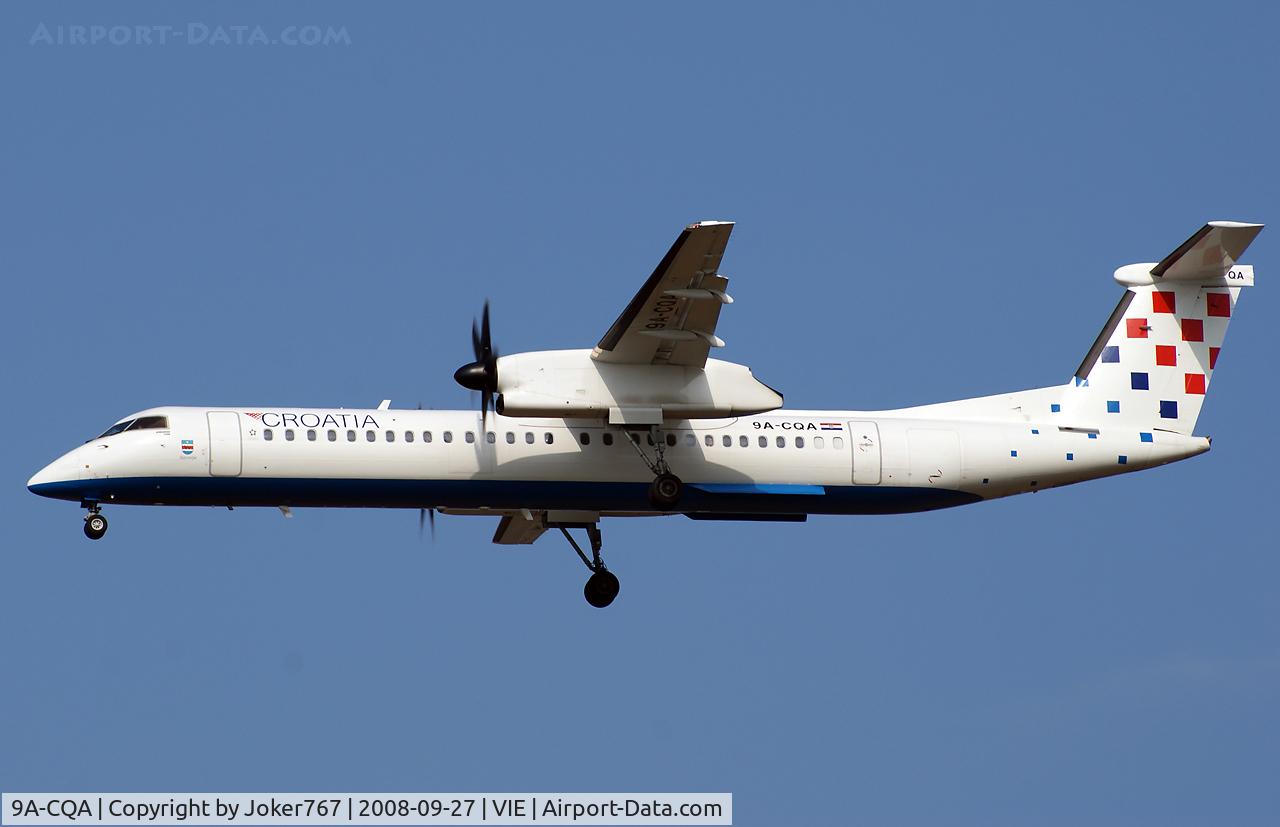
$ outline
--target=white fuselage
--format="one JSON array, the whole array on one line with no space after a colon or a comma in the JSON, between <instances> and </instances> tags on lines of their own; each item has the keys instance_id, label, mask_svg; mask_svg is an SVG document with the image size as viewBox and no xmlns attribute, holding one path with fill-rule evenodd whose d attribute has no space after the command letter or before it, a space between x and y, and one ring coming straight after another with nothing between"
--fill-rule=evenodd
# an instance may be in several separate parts
<instances>
[{"instance_id":1,"label":"white fuselage","mask_svg":"<svg viewBox=\"0 0 1280 827\"><path fill-rule=\"evenodd\" d=\"M653 475L621 428L595 420L521 418L457 411L237 408L162 407L133 415L166 417L167 427L130 431L91 440L37 472L28 485L36 494L91 503L445 508L463 510L582 509L603 513L654 513L644 494ZM1082 428L999 415L970 401L883 412L779 410L736 418L668 423L659 432L671 470L685 482L686 492L675 511L711 515L790 515L816 513L895 513L953 506L1152 467L1199 454L1210 447L1207 438L1123 428ZM652 455L648 434L640 431L639 446Z\"/></svg>"}]
</instances>

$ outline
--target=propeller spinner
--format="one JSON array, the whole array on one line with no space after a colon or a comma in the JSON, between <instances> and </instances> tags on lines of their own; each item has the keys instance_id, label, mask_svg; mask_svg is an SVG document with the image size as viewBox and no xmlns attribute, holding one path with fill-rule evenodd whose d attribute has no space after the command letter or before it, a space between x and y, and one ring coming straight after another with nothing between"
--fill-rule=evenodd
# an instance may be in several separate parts
<instances>
[{"instance_id":1,"label":"propeller spinner","mask_svg":"<svg viewBox=\"0 0 1280 827\"><path fill-rule=\"evenodd\" d=\"M493 406L493 396L497 390L497 366L498 352L493 348L491 339L489 303L486 299L479 329L474 321L472 327L472 343L475 360L459 368L454 375L455 380L464 387L481 393L481 412L483 417Z\"/></svg>"}]
</instances>

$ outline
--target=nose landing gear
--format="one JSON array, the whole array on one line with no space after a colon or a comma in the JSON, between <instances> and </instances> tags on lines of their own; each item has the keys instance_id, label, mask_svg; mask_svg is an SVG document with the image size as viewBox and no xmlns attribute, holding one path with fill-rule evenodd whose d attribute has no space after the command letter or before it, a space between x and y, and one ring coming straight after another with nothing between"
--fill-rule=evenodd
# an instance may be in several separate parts
<instances>
[{"instance_id":1,"label":"nose landing gear","mask_svg":"<svg viewBox=\"0 0 1280 827\"><path fill-rule=\"evenodd\" d=\"M583 562L592 573L584 587L584 595L588 603L595 608L604 608L610 605L618 595L620 588L619 580L615 575L608 571L601 556L602 541L599 527L593 524L585 526L592 549L592 557L589 559L570 534L567 527L561 525L560 530Z\"/></svg>"},{"instance_id":2,"label":"nose landing gear","mask_svg":"<svg viewBox=\"0 0 1280 827\"><path fill-rule=\"evenodd\" d=\"M101 539L106 533L108 526L107 520L100 512L100 506L96 504L89 506L85 506L89 509L89 513L84 517L84 533L89 539L96 540Z\"/></svg>"}]
</instances>

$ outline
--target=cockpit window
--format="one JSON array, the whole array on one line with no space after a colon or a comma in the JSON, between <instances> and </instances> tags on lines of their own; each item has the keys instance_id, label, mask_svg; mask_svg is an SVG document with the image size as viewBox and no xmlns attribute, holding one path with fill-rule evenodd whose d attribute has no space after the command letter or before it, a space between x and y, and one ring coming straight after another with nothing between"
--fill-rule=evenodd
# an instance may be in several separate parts
<instances>
[{"instance_id":1,"label":"cockpit window","mask_svg":"<svg viewBox=\"0 0 1280 827\"><path fill-rule=\"evenodd\" d=\"M169 429L168 421L166 416L148 416L135 419L125 420L115 424L97 438L99 439L115 435L127 431L133 431L155 429Z\"/></svg>"},{"instance_id":2,"label":"cockpit window","mask_svg":"<svg viewBox=\"0 0 1280 827\"><path fill-rule=\"evenodd\" d=\"M125 420L112 426L97 438L104 438L118 434L126 430L133 425L136 420Z\"/></svg>"}]
</instances>

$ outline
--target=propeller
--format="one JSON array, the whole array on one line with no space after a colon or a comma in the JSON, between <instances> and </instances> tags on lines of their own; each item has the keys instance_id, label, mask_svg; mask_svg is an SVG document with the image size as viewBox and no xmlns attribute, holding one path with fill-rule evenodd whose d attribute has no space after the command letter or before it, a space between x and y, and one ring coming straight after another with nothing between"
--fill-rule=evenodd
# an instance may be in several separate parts
<instances>
[{"instance_id":1,"label":"propeller","mask_svg":"<svg viewBox=\"0 0 1280 827\"><path fill-rule=\"evenodd\" d=\"M492 343L491 336L489 303L487 299L484 305L481 324L478 326L473 320L472 331L472 342L475 361L462 366L454 374L455 381L462 386L471 390L480 392L482 418L493 406L493 399L497 389L497 364L498 354Z\"/></svg>"},{"instance_id":2,"label":"propeller","mask_svg":"<svg viewBox=\"0 0 1280 827\"><path fill-rule=\"evenodd\" d=\"M435 508L419 508L419 532L420 540L423 534L424 523L429 521L432 542L434 543L436 534L435 529Z\"/></svg>"}]
</instances>

